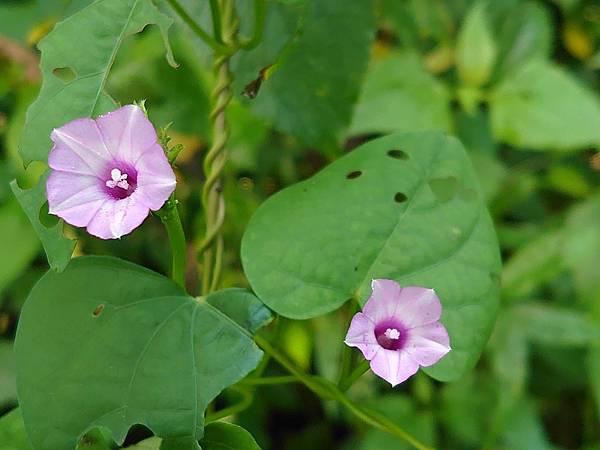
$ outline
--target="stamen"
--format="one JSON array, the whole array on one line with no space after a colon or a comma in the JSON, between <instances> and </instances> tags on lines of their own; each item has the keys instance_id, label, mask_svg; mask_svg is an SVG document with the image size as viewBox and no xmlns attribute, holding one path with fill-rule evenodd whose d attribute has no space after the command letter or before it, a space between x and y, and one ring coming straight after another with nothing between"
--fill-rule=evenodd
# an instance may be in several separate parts
<instances>
[{"instance_id":1,"label":"stamen","mask_svg":"<svg viewBox=\"0 0 600 450\"><path fill-rule=\"evenodd\" d=\"M397 340L400 338L400 333L397 329L393 328L387 328L384 334L388 339Z\"/></svg>"},{"instance_id":2,"label":"stamen","mask_svg":"<svg viewBox=\"0 0 600 450\"><path fill-rule=\"evenodd\" d=\"M119 168L115 168L111 170L111 180L106 180L106 187L113 188L118 187L128 191L129 188L129 184L127 180L129 174L125 173L122 173Z\"/></svg>"}]
</instances>

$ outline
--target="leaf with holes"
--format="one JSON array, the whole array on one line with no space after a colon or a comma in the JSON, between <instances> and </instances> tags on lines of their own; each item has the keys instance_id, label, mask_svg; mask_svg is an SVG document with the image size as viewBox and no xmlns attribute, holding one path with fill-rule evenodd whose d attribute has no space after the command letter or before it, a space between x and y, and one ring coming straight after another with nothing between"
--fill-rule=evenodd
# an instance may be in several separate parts
<instances>
[{"instance_id":1,"label":"leaf with holes","mask_svg":"<svg viewBox=\"0 0 600 450\"><path fill-rule=\"evenodd\" d=\"M39 97L29 108L20 148L23 159L27 164L33 160L45 161L51 146L50 135L52 129L74 119L81 117L88 117L106 112L114 108L114 102L103 90L116 54L125 38L140 31L149 24L156 24L163 34L169 62L175 66L167 39L167 30L173 20L160 12L150 0L103 0L92 4L57 25L39 44L43 82Z\"/></svg>"},{"instance_id":2,"label":"leaf with holes","mask_svg":"<svg viewBox=\"0 0 600 450\"><path fill-rule=\"evenodd\" d=\"M226 387L241 379L258 364L262 353L254 344L250 333L212 304L210 295L206 300L197 300L184 294L171 280L141 267L115 258L103 257L74 258L63 273L48 272L35 286L26 302L20 319L15 346L17 361L18 393L26 427L36 450L72 449L87 430L98 427L110 430L115 441L121 445L129 428L135 424L143 424L164 440L166 448L194 449L202 435L204 411L209 402ZM264 316L257 299L243 290L230 290L227 295L233 303L244 303L254 316Z\"/></svg>"},{"instance_id":3,"label":"leaf with holes","mask_svg":"<svg viewBox=\"0 0 600 450\"><path fill-rule=\"evenodd\" d=\"M75 241L69 239L63 236L63 221L59 220L54 223L40 220L40 216L45 217L51 220L57 218L49 216L47 210L47 203L45 191L45 186L48 173L45 173L34 188L28 190L24 190L19 187L17 181L11 182L11 188L21 207L25 212L35 231L42 243L47 256L48 262L51 268L57 271L62 271L68 263L75 246ZM44 205L46 205L46 208L44 212Z\"/></svg>"},{"instance_id":4,"label":"leaf with holes","mask_svg":"<svg viewBox=\"0 0 600 450\"><path fill-rule=\"evenodd\" d=\"M417 285L435 288L444 306L442 321L449 332L453 351L426 372L443 381L457 378L474 364L491 330L497 312L500 260L496 236L471 164L461 144L455 139L437 132L392 135L369 142L343 157L313 177L273 196L255 213L243 237L242 258L245 271L255 292L268 306L283 316L299 319L314 317L336 309L353 296L363 302L369 297L371 278L391 278L405 285Z\"/></svg>"}]
</instances>

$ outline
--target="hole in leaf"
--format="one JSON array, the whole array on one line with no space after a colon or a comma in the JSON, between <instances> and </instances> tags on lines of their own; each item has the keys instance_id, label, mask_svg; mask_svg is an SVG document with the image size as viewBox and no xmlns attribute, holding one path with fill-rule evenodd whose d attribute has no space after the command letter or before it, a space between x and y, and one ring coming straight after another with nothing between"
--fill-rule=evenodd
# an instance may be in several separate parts
<instances>
[{"instance_id":1,"label":"hole in leaf","mask_svg":"<svg viewBox=\"0 0 600 450\"><path fill-rule=\"evenodd\" d=\"M459 183L457 178L453 176L438 178L433 178L429 180L429 184L430 188L438 200L443 203L447 202L454 198L457 192L458 187Z\"/></svg>"},{"instance_id":2,"label":"hole in leaf","mask_svg":"<svg viewBox=\"0 0 600 450\"><path fill-rule=\"evenodd\" d=\"M76 75L74 71L69 67L59 67L53 69L52 72L55 76L65 83L69 83L75 79Z\"/></svg>"},{"instance_id":3,"label":"hole in leaf","mask_svg":"<svg viewBox=\"0 0 600 450\"><path fill-rule=\"evenodd\" d=\"M406 195L404 193L398 192L397 192L394 197L394 201L398 203L402 203L406 201L408 199Z\"/></svg>"},{"instance_id":4,"label":"hole in leaf","mask_svg":"<svg viewBox=\"0 0 600 450\"><path fill-rule=\"evenodd\" d=\"M361 176L362 175L362 171L356 170L357 171L353 171L347 174L346 177L348 179L355 179Z\"/></svg>"},{"instance_id":5,"label":"hole in leaf","mask_svg":"<svg viewBox=\"0 0 600 450\"><path fill-rule=\"evenodd\" d=\"M57 225L59 221L59 219L57 216L49 214L49 209L48 202L45 202L40 209L38 217L41 224L47 228L51 228Z\"/></svg>"},{"instance_id":6,"label":"hole in leaf","mask_svg":"<svg viewBox=\"0 0 600 450\"><path fill-rule=\"evenodd\" d=\"M100 316L100 315L103 311L105 307L105 305L103 304L99 304L94 310L92 314L94 318L96 318Z\"/></svg>"},{"instance_id":7,"label":"hole in leaf","mask_svg":"<svg viewBox=\"0 0 600 450\"><path fill-rule=\"evenodd\" d=\"M152 432L149 428L144 425L140 424L135 424L129 428L127 435L123 444L124 447L128 447L136 444L140 442L153 436Z\"/></svg>"},{"instance_id":8,"label":"hole in leaf","mask_svg":"<svg viewBox=\"0 0 600 450\"><path fill-rule=\"evenodd\" d=\"M392 158L402 160L407 160L410 156L405 152L401 150L397 149L392 149L387 152L387 155Z\"/></svg>"}]
</instances>

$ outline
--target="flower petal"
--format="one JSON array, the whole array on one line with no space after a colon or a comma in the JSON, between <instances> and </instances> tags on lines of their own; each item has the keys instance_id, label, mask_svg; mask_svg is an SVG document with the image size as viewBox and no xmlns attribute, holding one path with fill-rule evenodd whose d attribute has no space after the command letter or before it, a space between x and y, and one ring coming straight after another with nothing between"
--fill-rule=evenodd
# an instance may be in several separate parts
<instances>
[{"instance_id":1,"label":"flower petal","mask_svg":"<svg viewBox=\"0 0 600 450\"><path fill-rule=\"evenodd\" d=\"M52 171L49 176L46 185L49 213L54 214L62 218L69 224L80 227L87 226L89 222L101 206L107 200L107 196L102 188L98 179L92 176L82 175L58 171Z\"/></svg>"},{"instance_id":2,"label":"flower petal","mask_svg":"<svg viewBox=\"0 0 600 450\"><path fill-rule=\"evenodd\" d=\"M140 196L135 191L131 196L118 200L113 199L107 200L97 212L88 225L87 230L89 233L102 239L117 239L129 233L139 226L149 214L149 208L140 200Z\"/></svg>"},{"instance_id":3,"label":"flower petal","mask_svg":"<svg viewBox=\"0 0 600 450\"><path fill-rule=\"evenodd\" d=\"M376 322L393 317L398 304L401 289L400 284L393 280L383 279L374 279L372 282L372 293L370 297L363 307L363 313L375 322Z\"/></svg>"},{"instance_id":4,"label":"flower petal","mask_svg":"<svg viewBox=\"0 0 600 450\"><path fill-rule=\"evenodd\" d=\"M103 138L94 120L87 118L74 120L52 131L51 136L54 145L49 155L49 164L52 169L80 173L84 173L99 176L108 162L112 159L112 155L105 145Z\"/></svg>"},{"instance_id":5,"label":"flower petal","mask_svg":"<svg viewBox=\"0 0 600 450\"><path fill-rule=\"evenodd\" d=\"M404 381L416 373L419 367L418 363L412 359L410 355L404 351L387 350L382 348L380 351L378 351L370 363L371 369L375 374L389 382L393 387Z\"/></svg>"},{"instance_id":6,"label":"flower petal","mask_svg":"<svg viewBox=\"0 0 600 450\"><path fill-rule=\"evenodd\" d=\"M360 312L355 314L352 320L345 339L346 345L359 348L367 360L371 360L380 348L381 348L377 342L374 331L374 324L367 316Z\"/></svg>"},{"instance_id":7,"label":"flower petal","mask_svg":"<svg viewBox=\"0 0 600 450\"><path fill-rule=\"evenodd\" d=\"M397 308L394 313L394 317L401 321L407 328L411 328L435 322L440 319L442 308L441 304L434 290L421 287L410 286L401 289L400 296L397 304Z\"/></svg>"},{"instance_id":8,"label":"flower petal","mask_svg":"<svg viewBox=\"0 0 600 450\"><path fill-rule=\"evenodd\" d=\"M156 144L148 147L136 162L135 167L138 174L137 185L137 189L142 197L141 200L153 211L159 210L175 189L176 181L175 175L160 145Z\"/></svg>"},{"instance_id":9,"label":"flower petal","mask_svg":"<svg viewBox=\"0 0 600 450\"><path fill-rule=\"evenodd\" d=\"M143 152L149 147L157 142L157 136L153 126L144 113L137 105L127 105L113 111L98 117L96 121L106 144L115 159L134 165Z\"/></svg>"},{"instance_id":10,"label":"flower petal","mask_svg":"<svg viewBox=\"0 0 600 450\"><path fill-rule=\"evenodd\" d=\"M425 367L433 365L450 351L450 347L449 336L444 326L440 322L435 322L411 329L406 344L405 349L416 362L420 365Z\"/></svg>"}]
</instances>

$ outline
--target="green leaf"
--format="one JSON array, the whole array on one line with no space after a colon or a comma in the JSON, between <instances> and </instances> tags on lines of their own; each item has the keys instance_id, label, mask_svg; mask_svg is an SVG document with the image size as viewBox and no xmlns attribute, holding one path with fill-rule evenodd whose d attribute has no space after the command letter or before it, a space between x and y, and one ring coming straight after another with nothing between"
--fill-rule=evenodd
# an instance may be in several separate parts
<instances>
[{"instance_id":1,"label":"green leaf","mask_svg":"<svg viewBox=\"0 0 600 450\"><path fill-rule=\"evenodd\" d=\"M162 440L156 437L152 437L136 444L135 445L126 447L127 450L159 450Z\"/></svg>"},{"instance_id":2,"label":"green leaf","mask_svg":"<svg viewBox=\"0 0 600 450\"><path fill-rule=\"evenodd\" d=\"M43 206L47 203L45 191L46 181L48 174L47 172L33 189L26 190L22 190L15 180L10 184L13 192L32 225L42 243L47 256L50 267L57 271L63 271L69 261L76 242L63 236L63 221L59 220L54 224L43 224L40 220L40 215L48 217L48 213L42 210Z\"/></svg>"},{"instance_id":3,"label":"green leaf","mask_svg":"<svg viewBox=\"0 0 600 450\"><path fill-rule=\"evenodd\" d=\"M314 145L335 143L337 136L350 122L353 106L358 97L361 81L367 65L370 48L375 32L372 0L355 0L350 9L346 0L307 0L306 9L299 34L286 49L273 69L273 73L263 84L258 96L252 101L252 105L258 113L272 121L279 130L293 134L305 143Z\"/></svg>"},{"instance_id":4,"label":"green leaf","mask_svg":"<svg viewBox=\"0 0 600 450\"><path fill-rule=\"evenodd\" d=\"M240 288L229 288L213 293L206 299L208 303L219 310L249 332L254 333L260 328L270 323L273 318L269 309L248 290Z\"/></svg>"},{"instance_id":5,"label":"green leaf","mask_svg":"<svg viewBox=\"0 0 600 450\"><path fill-rule=\"evenodd\" d=\"M490 101L492 128L497 139L517 147L525 147L535 150L547 150L568 151L600 143L600 102L593 92L556 65L543 61L533 61L504 79L491 94Z\"/></svg>"},{"instance_id":6,"label":"green leaf","mask_svg":"<svg viewBox=\"0 0 600 450\"><path fill-rule=\"evenodd\" d=\"M498 36L498 60L497 75L502 76L514 71L533 59L540 59L549 57L551 52L553 31L548 11L544 6L536 2L528 1L518 3L505 14L501 21L502 25Z\"/></svg>"},{"instance_id":7,"label":"green leaf","mask_svg":"<svg viewBox=\"0 0 600 450\"><path fill-rule=\"evenodd\" d=\"M233 424L222 422L213 422L206 426L204 436L200 442L201 446L203 450L260 450L260 447L250 433L243 428Z\"/></svg>"},{"instance_id":8,"label":"green leaf","mask_svg":"<svg viewBox=\"0 0 600 450\"><path fill-rule=\"evenodd\" d=\"M204 435L200 442L200 444L203 450L260 450L260 448L250 433L240 426L224 422L213 422L205 426ZM145 440L133 446L127 447L127 450L167 450L165 446L161 446L161 439L155 437ZM179 450L175 447L174 450Z\"/></svg>"},{"instance_id":9,"label":"green leaf","mask_svg":"<svg viewBox=\"0 0 600 450\"><path fill-rule=\"evenodd\" d=\"M0 259L0 293L28 266L33 258L37 255L40 246L36 234L28 222L27 218L15 200L12 197L9 201L0 206L0 242L0 246L5 254L11 256Z\"/></svg>"},{"instance_id":10,"label":"green leaf","mask_svg":"<svg viewBox=\"0 0 600 450\"><path fill-rule=\"evenodd\" d=\"M239 52L232 56L231 63L231 68L234 78L232 86L234 92L242 92L246 86L258 77L260 70L276 63L291 46L295 37L300 33L299 22L305 11L305 5L284 4L278 1L276 2L268 2L263 33L263 38L259 45L253 49ZM242 8L248 8L252 6L249 2L237 3ZM254 31L251 29L239 31L249 36ZM258 95L264 95L261 87ZM249 14L254 14L250 9ZM249 21L245 21L250 25Z\"/></svg>"},{"instance_id":11,"label":"green leaf","mask_svg":"<svg viewBox=\"0 0 600 450\"><path fill-rule=\"evenodd\" d=\"M362 93L356 106L349 132L353 134L382 133L397 131L415 131L435 129L447 130L451 129L450 104L450 94L444 85L424 69L417 54L410 52L394 54L374 62L367 75Z\"/></svg>"},{"instance_id":12,"label":"green leaf","mask_svg":"<svg viewBox=\"0 0 600 450\"><path fill-rule=\"evenodd\" d=\"M487 2L483 1L479 1L474 3L464 20L464 22L459 32L456 47L456 65L460 79L466 84L473 87L477 87L483 85L490 79L496 58L497 51L495 42L489 26L486 10L487 6Z\"/></svg>"},{"instance_id":13,"label":"green leaf","mask_svg":"<svg viewBox=\"0 0 600 450\"><path fill-rule=\"evenodd\" d=\"M471 165L460 142L439 132L394 135L369 142L341 158L310 179L279 192L262 205L252 218L242 241L242 262L251 285L261 300L282 316L300 319L314 317L336 309L354 295L363 303L370 294L370 283L373 278L394 278L403 285L417 285L436 288L444 307L442 321L448 329L453 350L435 366L426 370L434 377L445 380L457 377L474 364L491 330L497 310L500 262L496 236Z\"/></svg>"},{"instance_id":14,"label":"green leaf","mask_svg":"<svg viewBox=\"0 0 600 450\"><path fill-rule=\"evenodd\" d=\"M33 160L46 161L50 146L50 134L52 129L76 118L88 117L106 112L114 108L115 104L104 91L106 81L117 52L125 38L140 31L149 24L156 24L163 34L169 62L174 64L167 38L167 31L173 19L159 12L150 0L104 0L95 2L57 25L39 44L43 82L39 96L28 110L25 128L21 143L21 154L26 164ZM70 77L60 76L62 71L74 79L68 81L62 81Z\"/></svg>"},{"instance_id":15,"label":"green leaf","mask_svg":"<svg viewBox=\"0 0 600 450\"><path fill-rule=\"evenodd\" d=\"M2 450L33 450L26 433L24 427L20 409L16 408L0 418L0 441Z\"/></svg>"},{"instance_id":16,"label":"green leaf","mask_svg":"<svg viewBox=\"0 0 600 450\"><path fill-rule=\"evenodd\" d=\"M255 345L250 334L207 301L188 297L171 280L131 263L108 257L83 257L72 260L63 273L48 272L33 289L22 311L16 341L19 398L27 430L36 450L72 449L87 430L98 427L110 430L115 441L121 445L131 425L144 424L169 445L182 450L197 449L197 440L202 436L204 411L209 402L226 387L238 381L257 366L262 354ZM236 296L248 294L230 290L231 300L237 302Z\"/></svg>"}]
</instances>

